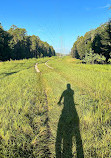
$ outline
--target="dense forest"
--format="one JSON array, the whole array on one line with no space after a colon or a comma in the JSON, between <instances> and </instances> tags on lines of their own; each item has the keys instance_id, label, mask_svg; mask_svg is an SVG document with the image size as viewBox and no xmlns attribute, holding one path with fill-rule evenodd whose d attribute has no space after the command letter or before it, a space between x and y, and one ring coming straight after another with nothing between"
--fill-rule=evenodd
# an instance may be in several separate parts
<instances>
[{"instance_id":1,"label":"dense forest","mask_svg":"<svg viewBox=\"0 0 111 158\"><path fill-rule=\"evenodd\" d=\"M102 25L97 28L97 29L86 32L86 34L84 36L78 37L73 46L71 50L71 56L75 58L83 60L83 62L88 63L99 63L97 64L111 63L111 20L109 20L109 21Z\"/></svg>"},{"instance_id":2,"label":"dense forest","mask_svg":"<svg viewBox=\"0 0 111 158\"><path fill-rule=\"evenodd\" d=\"M0 23L0 60L3 61L9 60L12 59L12 60L17 59L17 60L27 58L27 59L30 58L36 57L34 58L44 57L49 56L47 57L55 56L55 51L52 46L51 46L46 42L41 41L39 37L34 35L30 36L27 35L27 33L26 29L22 28L18 28L17 26L13 25L11 27L8 31L5 31Z\"/></svg>"}]
</instances>

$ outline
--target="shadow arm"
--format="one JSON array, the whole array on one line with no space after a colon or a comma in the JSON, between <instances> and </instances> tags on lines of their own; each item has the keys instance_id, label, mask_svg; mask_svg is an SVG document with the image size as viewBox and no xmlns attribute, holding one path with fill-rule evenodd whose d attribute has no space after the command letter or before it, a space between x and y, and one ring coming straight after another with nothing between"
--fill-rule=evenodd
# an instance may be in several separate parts
<instances>
[{"instance_id":1,"label":"shadow arm","mask_svg":"<svg viewBox=\"0 0 111 158\"><path fill-rule=\"evenodd\" d=\"M59 100L58 105L61 105L61 101L64 95L64 92L63 92Z\"/></svg>"}]
</instances>

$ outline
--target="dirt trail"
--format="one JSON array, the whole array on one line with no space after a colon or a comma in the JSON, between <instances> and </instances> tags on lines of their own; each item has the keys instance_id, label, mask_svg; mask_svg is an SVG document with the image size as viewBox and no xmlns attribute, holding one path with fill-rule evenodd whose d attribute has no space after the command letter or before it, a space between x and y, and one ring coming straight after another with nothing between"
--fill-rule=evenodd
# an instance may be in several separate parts
<instances>
[{"instance_id":1,"label":"dirt trail","mask_svg":"<svg viewBox=\"0 0 111 158\"><path fill-rule=\"evenodd\" d=\"M39 71L38 67L36 62L35 68L36 72L40 72L40 69Z\"/></svg>"},{"instance_id":2,"label":"dirt trail","mask_svg":"<svg viewBox=\"0 0 111 158\"><path fill-rule=\"evenodd\" d=\"M38 74L40 71L41 70L39 70L37 65L39 64L37 62L35 65L35 69ZM50 67L47 63L49 60L46 62L45 63L45 64L48 68L53 69L53 67Z\"/></svg>"},{"instance_id":3,"label":"dirt trail","mask_svg":"<svg viewBox=\"0 0 111 158\"><path fill-rule=\"evenodd\" d=\"M53 67L50 67L47 63L49 60L44 64L51 69L53 69Z\"/></svg>"},{"instance_id":4,"label":"dirt trail","mask_svg":"<svg viewBox=\"0 0 111 158\"><path fill-rule=\"evenodd\" d=\"M48 108L48 104L47 95L45 91L45 90L44 88L44 93L43 93L45 98L43 99L45 99L44 110L45 111L44 114L44 124L45 130L44 128L44 133L41 137L41 142L44 143L44 148L42 149L43 155L41 155L41 158L52 158L52 154L50 150L51 136L52 135L51 132L49 124ZM40 71L38 68L38 63L35 64L35 69L38 74ZM40 74L40 79L42 84L42 78Z\"/></svg>"}]
</instances>

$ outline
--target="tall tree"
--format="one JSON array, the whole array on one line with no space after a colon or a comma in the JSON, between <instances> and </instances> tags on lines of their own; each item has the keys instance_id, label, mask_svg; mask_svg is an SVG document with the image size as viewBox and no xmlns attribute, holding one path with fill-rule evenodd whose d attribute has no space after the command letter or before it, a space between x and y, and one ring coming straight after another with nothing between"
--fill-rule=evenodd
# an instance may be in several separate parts
<instances>
[{"instance_id":1,"label":"tall tree","mask_svg":"<svg viewBox=\"0 0 111 158\"><path fill-rule=\"evenodd\" d=\"M107 23L104 33L100 36L102 37L101 41L102 45L101 50L102 48L102 53L106 58L106 63L110 57L111 59L111 20Z\"/></svg>"},{"instance_id":2,"label":"tall tree","mask_svg":"<svg viewBox=\"0 0 111 158\"><path fill-rule=\"evenodd\" d=\"M101 50L102 45L101 40L102 40L101 35L97 33L95 36L95 37L92 43L92 48L94 51L94 53L101 54L102 52L102 48Z\"/></svg>"},{"instance_id":3,"label":"tall tree","mask_svg":"<svg viewBox=\"0 0 111 158\"><path fill-rule=\"evenodd\" d=\"M4 60L3 61L11 59L10 58L10 51L9 42L11 38L11 36L8 32L4 31L4 30L1 24L0 25L0 60Z\"/></svg>"},{"instance_id":4,"label":"tall tree","mask_svg":"<svg viewBox=\"0 0 111 158\"><path fill-rule=\"evenodd\" d=\"M93 51L92 55L93 54L97 55L98 54L101 56L99 57L104 56L106 59L106 64L111 57L111 20L109 20L109 22L104 24L97 28L97 29L86 32L86 34L84 36L78 37L74 44L73 45L72 49L71 50L71 56L77 58L76 53L78 53L78 54L80 58L80 59L84 59L85 56L90 53L90 50L94 50Z\"/></svg>"},{"instance_id":5,"label":"tall tree","mask_svg":"<svg viewBox=\"0 0 111 158\"><path fill-rule=\"evenodd\" d=\"M30 58L34 57L37 58L42 57L55 55L55 51L52 46L51 46L46 42L41 41L39 37L34 35L30 36L27 36L27 32L26 29L22 28L18 28L17 26L13 25L11 27L8 31L9 32L5 31L4 30L0 23L0 60L4 60L3 61L11 59L17 59Z\"/></svg>"}]
</instances>

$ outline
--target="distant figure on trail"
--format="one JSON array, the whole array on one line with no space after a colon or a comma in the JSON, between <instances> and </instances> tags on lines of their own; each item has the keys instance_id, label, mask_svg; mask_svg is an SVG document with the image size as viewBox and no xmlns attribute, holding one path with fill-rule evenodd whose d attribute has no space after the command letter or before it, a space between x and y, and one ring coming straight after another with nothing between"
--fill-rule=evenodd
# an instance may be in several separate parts
<instances>
[{"instance_id":1,"label":"distant figure on trail","mask_svg":"<svg viewBox=\"0 0 111 158\"><path fill-rule=\"evenodd\" d=\"M64 106L62 112L62 113L59 120L57 132L55 148L56 152L56 158L72 158L76 153L77 158L84 158L83 148L82 145L82 141L79 128L79 118L75 107L74 98L74 92L71 88L71 85L69 84L67 84L67 89L64 91L63 92L59 100L58 105L61 105L61 102L64 97L64 103L63 101ZM76 151L77 152L73 153L72 148L74 144L73 143L73 137L75 137L76 143Z\"/></svg>"}]
</instances>

